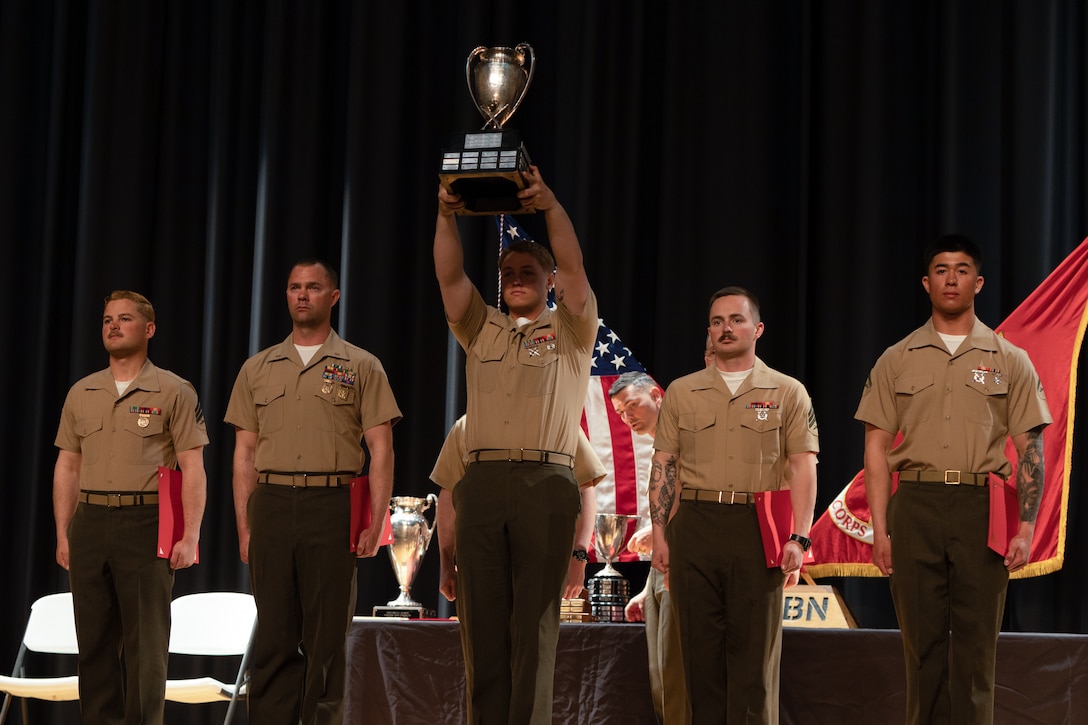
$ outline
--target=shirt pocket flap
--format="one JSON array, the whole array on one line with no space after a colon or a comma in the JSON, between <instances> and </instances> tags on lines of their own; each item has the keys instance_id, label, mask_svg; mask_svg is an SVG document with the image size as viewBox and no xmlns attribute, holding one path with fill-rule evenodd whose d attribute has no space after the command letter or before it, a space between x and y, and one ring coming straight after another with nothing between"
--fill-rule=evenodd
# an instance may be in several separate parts
<instances>
[{"instance_id":1,"label":"shirt pocket flap","mask_svg":"<svg viewBox=\"0 0 1088 725\"><path fill-rule=\"evenodd\" d=\"M79 418L75 423L76 434L81 438L84 438L103 429L103 419L100 417L88 417L86 418Z\"/></svg>"},{"instance_id":2,"label":"shirt pocket flap","mask_svg":"<svg viewBox=\"0 0 1088 725\"><path fill-rule=\"evenodd\" d=\"M896 394L901 395L914 395L932 386L934 382L932 374L921 374L917 375L906 376L896 379L894 385Z\"/></svg>"},{"instance_id":3,"label":"shirt pocket flap","mask_svg":"<svg viewBox=\"0 0 1088 725\"><path fill-rule=\"evenodd\" d=\"M678 426L680 430L692 432L697 432L715 425L716 416L714 412L706 411L696 411L698 412L683 413L678 416Z\"/></svg>"},{"instance_id":4,"label":"shirt pocket flap","mask_svg":"<svg viewBox=\"0 0 1088 725\"><path fill-rule=\"evenodd\" d=\"M285 395L285 385L267 385L255 388L253 395L255 404L259 406L267 405L279 398Z\"/></svg>"}]
</instances>

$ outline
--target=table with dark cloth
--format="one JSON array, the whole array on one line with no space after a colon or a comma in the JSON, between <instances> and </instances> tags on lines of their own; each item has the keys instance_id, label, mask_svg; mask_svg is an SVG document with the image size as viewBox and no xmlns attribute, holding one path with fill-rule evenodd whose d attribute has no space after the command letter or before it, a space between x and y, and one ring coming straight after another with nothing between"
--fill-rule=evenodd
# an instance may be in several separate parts
<instances>
[{"instance_id":1,"label":"table with dark cloth","mask_svg":"<svg viewBox=\"0 0 1088 725\"><path fill-rule=\"evenodd\" d=\"M417 724L447 725L465 722L464 672L457 622L355 619L348 640L347 723L354 725ZM897 630L826 630L786 628L783 639L781 698L781 724L843 723L858 718L878 722L901 722L904 710L904 677L900 638ZM654 722L648 679L645 634L642 624L563 624L560 631L555 680L554 722L572 725L648 725ZM1002 634L999 638L995 722L999 724L1088 722L1088 635Z\"/></svg>"}]
</instances>

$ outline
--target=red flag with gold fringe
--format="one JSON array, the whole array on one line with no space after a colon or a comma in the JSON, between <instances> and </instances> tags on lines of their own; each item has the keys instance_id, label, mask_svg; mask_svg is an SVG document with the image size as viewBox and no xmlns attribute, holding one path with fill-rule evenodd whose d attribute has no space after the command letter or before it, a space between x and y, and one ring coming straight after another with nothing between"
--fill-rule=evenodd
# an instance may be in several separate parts
<instances>
[{"instance_id":1,"label":"red flag with gold fringe","mask_svg":"<svg viewBox=\"0 0 1088 725\"><path fill-rule=\"evenodd\" d=\"M1088 320L1088 242L1086 238L996 330L1010 341L1027 351L1038 372L1045 391L1053 420L1044 433L1045 481L1028 565L1010 576L1017 579L1059 571L1064 561L1067 509L1074 424L1077 366ZM840 493L812 528L814 563L805 567L810 576L882 576L871 562L871 518L864 490L864 472L859 472ZM1017 454L1010 438L1005 452L1015 469Z\"/></svg>"}]
</instances>

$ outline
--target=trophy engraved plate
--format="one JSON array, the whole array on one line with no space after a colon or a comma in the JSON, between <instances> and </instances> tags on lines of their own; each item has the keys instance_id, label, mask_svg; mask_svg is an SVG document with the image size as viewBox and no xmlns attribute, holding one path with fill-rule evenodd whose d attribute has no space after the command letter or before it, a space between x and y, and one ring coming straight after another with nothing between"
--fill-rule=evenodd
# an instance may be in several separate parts
<instances>
[{"instance_id":1,"label":"trophy engraved plate","mask_svg":"<svg viewBox=\"0 0 1088 725\"><path fill-rule=\"evenodd\" d=\"M637 516L613 514L596 514L595 531L596 547L599 554L606 562L605 567L589 580L587 588L590 594L590 601L593 616L600 622L625 622L624 610L630 598L630 583L612 565L622 551L627 539L628 522L637 520Z\"/></svg>"},{"instance_id":2,"label":"trophy engraved plate","mask_svg":"<svg viewBox=\"0 0 1088 725\"><path fill-rule=\"evenodd\" d=\"M434 524L429 525L423 513L437 503L437 496L432 493L425 498L409 497L395 497L391 499L391 509L390 522L393 541L387 546L390 558L400 589L399 596L385 605L373 607L373 615L414 619L435 617L435 612L416 601L410 596L410 589L434 531Z\"/></svg>"},{"instance_id":3,"label":"trophy engraved plate","mask_svg":"<svg viewBox=\"0 0 1088 725\"><path fill-rule=\"evenodd\" d=\"M466 76L472 101L486 121L481 131L454 135L450 148L444 150L439 178L446 190L461 196L466 205L458 213L464 215L490 215L523 210L516 194L527 185L522 175L532 163L518 132L504 128L525 97L535 70L535 57L532 47L526 42L513 47L476 48L470 53L466 65Z\"/></svg>"}]
</instances>

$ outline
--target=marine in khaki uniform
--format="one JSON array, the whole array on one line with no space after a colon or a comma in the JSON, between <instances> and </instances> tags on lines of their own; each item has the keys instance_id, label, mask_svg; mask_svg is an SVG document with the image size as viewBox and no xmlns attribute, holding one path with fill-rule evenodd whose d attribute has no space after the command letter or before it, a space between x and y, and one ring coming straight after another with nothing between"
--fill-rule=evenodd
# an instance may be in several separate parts
<instances>
[{"instance_id":1,"label":"marine in khaki uniform","mask_svg":"<svg viewBox=\"0 0 1088 725\"><path fill-rule=\"evenodd\" d=\"M726 287L711 296L709 332L715 352L715 365L669 384L659 412L650 490L654 567L664 572L680 624L682 652L693 724L733 722L778 723L782 588L795 583L807 548L816 494L816 457L819 448L815 415L807 392L799 382L766 366L755 354L755 345L764 328L755 296L741 287ZM789 487L795 530L783 548L781 568L767 568L751 493Z\"/></svg>"},{"instance_id":2,"label":"marine in khaki uniform","mask_svg":"<svg viewBox=\"0 0 1088 725\"><path fill-rule=\"evenodd\" d=\"M336 272L323 261L310 259L297 262L289 276L286 294L293 332L283 341L247 359L237 377L224 420L236 428L233 487L241 560L248 563L259 620L250 654L249 721L266 725L342 723L345 674L345 640L354 613L356 558L375 556L393 485L392 425L402 417L381 364L372 354L341 339L331 328L331 310L340 297ZM350 543L350 480L360 474L366 462L363 439L371 456L369 469L371 521L376 522Z\"/></svg>"},{"instance_id":3,"label":"marine in khaki uniform","mask_svg":"<svg viewBox=\"0 0 1088 725\"><path fill-rule=\"evenodd\" d=\"M908 723L992 723L996 650L1009 573L1027 564L1044 478L1042 429L1052 421L1039 378L1027 354L987 328L974 314L974 300L983 285L981 252L973 241L958 234L936 239L924 253L926 273L922 281L932 303L931 320L883 353L870 373L855 418L865 423L865 480L874 533L873 562L888 576L902 636L906 666ZM1013 471L1003 451L1011 435L1019 457L1016 485L1019 501L1019 528L1003 555L987 548L991 472L1006 480ZM891 474L897 471L899 484L893 497ZM898 431L905 435L899 446L892 447Z\"/></svg>"},{"instance_id":4,"label":"marine in khaki uniform","mask_svg":"<svg viewBox=\"0 0 1088 725\"><path fill-rule=\"evenodd\" d=\"M173 571L194 564L207 490L202 448L208 443L204 417L193 385L148 361L148 344L156 329L154 308L142 294L117 290L107 297L102 320L102 339L109 356L109 367L80 380L70 389L63 408L55 444L59 448L53 488L58 563L68 571L75 606L81 717L86 724L163 723ZM181 468L184 533L167 559L158 557L158 467Z\"/></svg>"},{"instance_id":5,"label":"marine in khaki uniform","mask_svg":"<svg viewBox=\"0 0 1088 725\"><path fill-rule=\"evenodd\" d=\"M435 266L449 327L466 352L467 405L465 443L470 458L465 475L452 492L456 512L457 600L465 662L469 723L550 724L561 591L569 566L581 496L571 469L589 375L589 363L597 328L597 305L584 270L580 247L571 220L533 166L525 175L528 186L517 194L524 208L543 212L555 260L540 244L514 242L499 259L502 293L510 314L488 307L464 271L463 251L454 214L464 201L440 188L434 247ZM558 308L553 312L546 309L547 290L554 286Z\"/></svg>"},{"instance_id":6,"label":"marine in khaki uniform","mask_svg":"<svg viewBox=\"0 0 1088 725\"><path fill-rule=\"evenodd\" d=\"M452 501L452 490L466 473L468 452L464 443L465 416L460 416L450 429L429 478L441 487L437 508L438 535L441 565L439 591L451 602L456 601L456 563L455 532L456 516ZM584 433L579 438L574 460L573 474L581 489L581 509L575 527L574 552L584 552L586 556L571 556L567 579L563 589L563 598L571 599L580 597L585 587L585 573L594 525L596 505L594 487L608 473Z\"/></svg>"}]
</instances>

